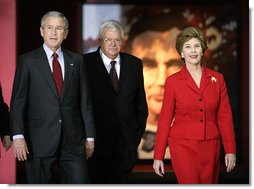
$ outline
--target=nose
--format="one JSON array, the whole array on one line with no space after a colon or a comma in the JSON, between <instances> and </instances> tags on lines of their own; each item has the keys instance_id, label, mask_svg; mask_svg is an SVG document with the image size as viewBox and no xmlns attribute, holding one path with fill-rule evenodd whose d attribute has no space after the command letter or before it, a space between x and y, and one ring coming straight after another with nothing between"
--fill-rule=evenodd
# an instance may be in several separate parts
<instances>
[{"instance_id":1,"label":"nose","mask_svg":"<svg viewBox=\"0 0 254 189\"><path fill-rule=\"evenodd\" d=\"M56 28L52 28L52 34L54 34L55 36L56 32Z\"/></svg>"},{"instance_id":2,"label":"nose","mask_svg":"<svg viewBox=\"0 0 254 189\"><path fill-rule=\"evenodd\" d=\"M166 76L166 72L167 68L165 64L161 65L158 67L157 75L157 78L155 78L156 82L156 85L163 86L164 86L165 81L167 74Z\"/></svg>"},{"instance_id":3,"label":"nose","mask_svg":"<svg viewBox=\"0 0 254 189\"><path fill-rule=\"evenodd\" d=\"M113 39L111 43L113 46L116 46L117 44L115 39Z\"/></svg>"}]
</instances>

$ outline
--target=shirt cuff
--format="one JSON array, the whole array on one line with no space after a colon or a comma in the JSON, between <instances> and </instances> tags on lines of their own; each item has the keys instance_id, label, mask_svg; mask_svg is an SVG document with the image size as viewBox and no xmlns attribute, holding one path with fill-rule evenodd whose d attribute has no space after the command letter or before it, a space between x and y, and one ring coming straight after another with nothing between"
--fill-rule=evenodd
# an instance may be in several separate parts
<instances>
[{"instance_id":1,"label":"shirt cuff","mask_svg":"<svg viewBox=\"0 0 254 189\"><path fill-rule=\"evenodd\" d=\"M13 138L13 140L23 138L25 137L21 134L17 134L19 135L14 135Z\"/></svg>"}]
</instances>

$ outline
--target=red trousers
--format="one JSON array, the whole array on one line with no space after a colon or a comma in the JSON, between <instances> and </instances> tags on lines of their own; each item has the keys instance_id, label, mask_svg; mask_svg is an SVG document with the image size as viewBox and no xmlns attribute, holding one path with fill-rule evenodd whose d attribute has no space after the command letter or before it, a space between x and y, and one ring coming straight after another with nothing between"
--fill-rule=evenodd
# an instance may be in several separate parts
<instances>
[{"instance_id":1,"label":"red trousers","mask_svg":"<svg viewBox=\"0 0 254 189\"><path fill-rule=\"evenodd\" d=\"M214 184L218 183L218 180L220 168L220 159L221 141L220 139L206 140L197 140L169 138L169 144L170 154L172 165L176 175L179 184Z\"/></svg>"}]
</instances>

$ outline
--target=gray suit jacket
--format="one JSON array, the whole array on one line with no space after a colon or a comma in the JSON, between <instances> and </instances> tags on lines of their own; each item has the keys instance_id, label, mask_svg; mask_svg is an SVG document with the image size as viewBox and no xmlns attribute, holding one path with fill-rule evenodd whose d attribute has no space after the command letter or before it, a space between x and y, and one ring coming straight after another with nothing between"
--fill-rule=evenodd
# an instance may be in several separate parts
<instances>
[{"instance_id":1,"label":"gray suit jacket","mask_svg":"<svg viewBox=\"0 0 254 189\"><path fill-rule=\"evenodd\" d=\"M58 96L52 73L50 69L47 57L42 47L21 56L17 66L13 87L10 112L11 124L11 132L12 136L18 134L23 134L29 145L30 150L35 156L42 157L50 156L54 154L58 146L62 129L64 136L64 142L69 144L69 152L79 154L84 153L84 141L86 137L95 137L92 110L92 106L86 80L86 72L82 71L82 56L63 49L65 68L65 75L62 96Z\"/></svg>"}]
</instances>

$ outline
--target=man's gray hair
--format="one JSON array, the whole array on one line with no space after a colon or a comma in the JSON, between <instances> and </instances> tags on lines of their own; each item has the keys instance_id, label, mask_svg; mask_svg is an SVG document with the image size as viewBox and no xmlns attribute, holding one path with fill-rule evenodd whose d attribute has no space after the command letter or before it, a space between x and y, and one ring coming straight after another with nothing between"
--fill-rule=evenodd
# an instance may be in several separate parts
<instances>
[{"instance_id":1,"label":"man's gray hair","mask_svg":"<svg viewBox=\"0 0 254 189\"><path fill-rule=\"evenodd\" d=\"M41 27L45 26L44 25L44 23L47 17L58 17L63 19L64 23L65 30L67 30L69 25L68 22L68 21L65 16L61 13L56 11L51 11L46 13L45 13L41 19Z\"/></svg>"},{"instance_id":2,"label":"man's gray hair","mask_svg":"<svg viewBox=\"0 0 254 189\"><path fill-rule=\"evenodd\" d=\"M103 22L100 27L99 33L99 37L101 40L104 36L104 31L108 29L112 29L114 31L119 31L120 33L122 41L124 38L124 32L123 28L120 23L114 20L109 20L104 22Z\"/></svg>"}]
</instances>

